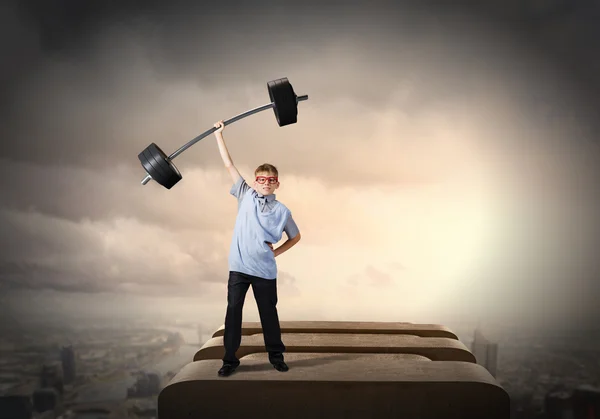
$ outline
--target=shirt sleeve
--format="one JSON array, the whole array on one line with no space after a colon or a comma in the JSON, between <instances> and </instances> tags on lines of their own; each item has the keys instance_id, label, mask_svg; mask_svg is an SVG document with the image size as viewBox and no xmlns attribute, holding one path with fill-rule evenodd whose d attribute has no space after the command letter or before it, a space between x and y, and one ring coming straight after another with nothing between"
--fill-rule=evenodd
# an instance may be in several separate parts
<instances>
[{"instance_id":1,"label":"shirt sleeve","mask_svg":"<svg viewBox=\"0 0 600 419\"><path fill-rule=\"evenodd\" d=\"M241 201L243 197L250 187L244 179L244 178L240 176L236 183L233 184L230 190L230 194L237 198L239 203Z\"/></svg>"},{"instance_id":2,"label":"shirt sleeve","mask_svg":"<svg viewBox=\"0 0 600 419\"><path fill-rule=\"evenodd\" d=\"M299 234L299 230L294 220L293 219L291 213L284 228L284 231L290 240L294 238Z\"/></svg>"}]
</instances>

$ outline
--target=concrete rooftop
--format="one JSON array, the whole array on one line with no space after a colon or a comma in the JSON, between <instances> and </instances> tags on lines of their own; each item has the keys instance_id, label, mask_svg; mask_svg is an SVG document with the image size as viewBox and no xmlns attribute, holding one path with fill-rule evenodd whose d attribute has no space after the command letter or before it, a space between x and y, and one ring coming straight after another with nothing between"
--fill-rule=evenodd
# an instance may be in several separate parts
<instances>
[{"instance_id":1,"label":"concrete rooftop","mask_svg":"<svg viewBox=\"0 0 600 419\"><path fill-rule=\"evenodd\" d=\"M259 323L243 323L242 344L237 354L242 363L232 376L217 377L224 351L221 327L161 392L158 399L159 419L248 417L299 419L311 418L361 418L465 418L510 418L510 400L508 395L485 368L475 363L475 356L444 326L404 323L334 322L281 322L283 340L287 349L284 357L291 370L282 374L269 364Z\"/></svg>"}]
</instances>

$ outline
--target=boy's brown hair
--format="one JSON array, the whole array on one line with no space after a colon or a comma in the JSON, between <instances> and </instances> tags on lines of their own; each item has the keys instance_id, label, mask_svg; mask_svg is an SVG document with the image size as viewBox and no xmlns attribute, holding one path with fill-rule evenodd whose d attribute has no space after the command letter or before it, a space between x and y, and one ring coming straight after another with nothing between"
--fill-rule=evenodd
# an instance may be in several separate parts
<instances>
[{"instance_id":1,"label":"boy's brown hair","mask_svg":"<svg viewBox=\"0 0 600 419\"><path fill-rule=\"evenodd\" d=\"M275 166L272 165L267 163L265 163L261 165L255 170L255 177L258 173L263 172L265 172L273 175L277 177L278 177L278 172Z\"/></svg>"}]
</instances>

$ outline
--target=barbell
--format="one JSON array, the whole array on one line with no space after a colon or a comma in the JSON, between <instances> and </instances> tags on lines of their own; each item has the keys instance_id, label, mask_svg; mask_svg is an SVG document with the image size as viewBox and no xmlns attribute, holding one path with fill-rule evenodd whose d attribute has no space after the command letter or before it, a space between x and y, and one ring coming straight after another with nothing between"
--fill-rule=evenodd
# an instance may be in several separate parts
<instances>
[{"instance_id":1,"label":"barbell","mask_svg":"<svg viewBox=\"0 0 600 419\"><path fill-rule=\"evenodd\" d=\"M139 154L138 158L146 172L146 176L141 182L142 186L146 184L152 179L169 190L182 179L182 175L171 161L184 151L205 137L211 134L219 128L213 127L190 141L168 156L154 143L151 144ZM272 108L280 128L297 122L297 114L298 102L308 99L308 95L297 96L287 78L281 78L267 83L271 103L247 111L223 122L224 127L250 115Z\"/></svg>"}]
</instances>

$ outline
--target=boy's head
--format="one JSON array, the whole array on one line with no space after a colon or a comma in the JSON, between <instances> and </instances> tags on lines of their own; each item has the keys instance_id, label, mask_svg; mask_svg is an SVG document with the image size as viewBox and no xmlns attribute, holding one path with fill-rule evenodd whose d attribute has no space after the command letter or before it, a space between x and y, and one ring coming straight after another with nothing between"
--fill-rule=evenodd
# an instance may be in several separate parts
<instances>
[{"instance_id":1,"label":"boy's head","mask_svg":"<svg viewBox=\"0 0 600 419\"><path fill-rule=\"evenodd\" d=\"M278 172L276 168L270 164L266 163L259 166L255 171L255 179L253 184L253 188L259 193L263 195L268 195L272 194L279 186L278 176Z\"/></svg>"}]
</instances>

